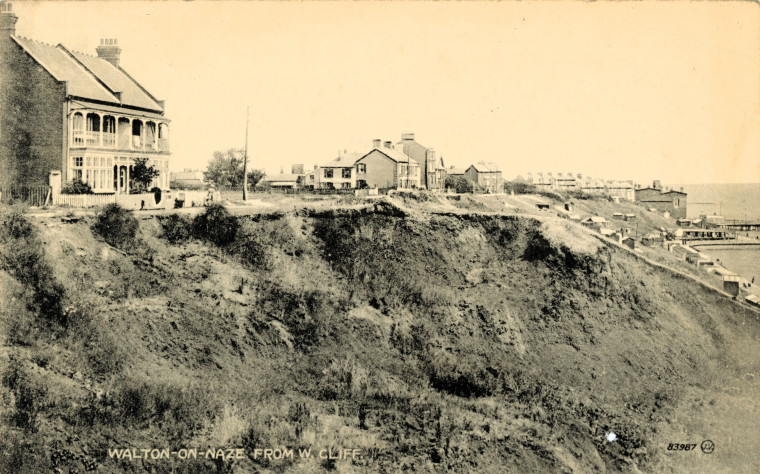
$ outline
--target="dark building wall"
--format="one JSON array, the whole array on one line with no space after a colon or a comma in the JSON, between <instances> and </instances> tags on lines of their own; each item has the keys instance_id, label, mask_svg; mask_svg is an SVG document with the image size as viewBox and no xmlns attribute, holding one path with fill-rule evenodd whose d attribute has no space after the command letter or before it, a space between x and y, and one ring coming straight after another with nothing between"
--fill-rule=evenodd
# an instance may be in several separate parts
<instances>
[{"instance_id":1,"label":"dark building wall","mask_svg":"<svg viewBox=\"0 0 760 474\"><path fill-rule=\"evenodd\" d=\"M16 184L32 186L48 184L49 172L54 169L65 171L63 164L65 129L64 124L65 84L57 81L16 43L9 36L0 38L0 185Z\"/></svg>"},{"instance_id":2,"label":"dark building wall","mask_svg":"<svg viewBox=\"0 0 760 474\"><path fill-rule=\"evenodd\" d=\"M655 199L659 200L662 194L661 190L654 189L648 188L650 189L635 189L635 201L645 201Z\"/></svg>"},{"instance_id":3,"label":"dark building wall","mask_svg":"<svg viewBox=\"0 0 760 474\"><path fill-rule=\"evenodd\" d=\"M687 212L687 195L679 193L664 193L663 196L668 198L669 201L673 207L671 211L671 216L675 218L686 218Z\"/></svg>"},{"instance_id":4,"label":"dark building wall","mask_svg":"<svg viewBox=\"0 0 760 474\"><path fill-rule=\"evenodd\" d=\"M662 193L660 190L652 189L642 189L640 190L635 190L635 200L648 208L653 208L662 213L668 211L673 218L685 218L687 213L687 195L675 192Z\"/></svg>"},{"instance_id":5,"label":"dark building wall","mask_svg":"<svg viewBox=\"0 0 760 474\"><path fill-rule=\"evenodd\" d=\"M378 150L374 150L356 162L366 164L366 173L357 174L357 180L365 180L369 187L386 188L394 188L397 184L397 163L386 156Z\"/></svg>"}]
</instances>

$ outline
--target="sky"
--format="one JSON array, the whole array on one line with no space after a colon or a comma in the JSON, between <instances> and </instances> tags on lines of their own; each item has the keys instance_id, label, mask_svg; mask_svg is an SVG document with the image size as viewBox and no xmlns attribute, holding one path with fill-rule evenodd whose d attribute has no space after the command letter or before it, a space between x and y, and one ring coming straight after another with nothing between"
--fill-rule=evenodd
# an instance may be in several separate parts
<instances>
[{"instance_id":1,"label":"sky","mask_svg":"<svg viewBox=\"0 0 760 474\"><path fill-rule=\"evenodd\" d=\"M667 183L760 182L760 6L755 2L655 2L337 3L173 2L14 2L17 34L94 55L101 38L117 38L121 47L121 66L166 104L166 114L171 120L171 169L204 169L214 151L245 146L247 109L250 113L248 148L251 165L273 175L295 163L304 163L307 169L334 159L340 150L369 152L373 138L398 142L402 132L414 132L418 142L436 150L448 165L463 167L479 161L496 162L506 178L531 172L569 172L609 179L630 179L643 184L657 178Z\"/></svg>"}]
</instances>

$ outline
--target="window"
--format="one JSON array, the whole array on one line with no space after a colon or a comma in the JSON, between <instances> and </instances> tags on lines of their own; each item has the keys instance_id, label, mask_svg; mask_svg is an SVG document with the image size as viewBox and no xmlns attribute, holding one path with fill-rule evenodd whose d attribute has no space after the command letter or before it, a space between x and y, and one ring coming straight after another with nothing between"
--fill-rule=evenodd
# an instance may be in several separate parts
<instances>
[{"instance_id":1,"label":"window","mask_svg":"<svg viewBox=\"0 0 760 474\"><path fill-rule=\"evenodd\" d=\"M84 116L80 113L75 113L72 120L72 136L73 144L80 145L84 143Z\"/></svg>"},{"instance_id":2,"label":"window","mask_svg":"<svg viewBox=\"0 0 760 474\"><path fill-rule=\"evenodd\" d=\"M350 189L350 183L342 183L342 188L345 189Z\"/></svg>"},{"instance_id":3,"label":"window","mask_svg":"<svg viewBox=\"0 0 760 474\"><path fill-rule=\"evenodd\" d=\"M344 168L342 171L342 177L345 179L350 179L351 177L352 169L350 168Z\"/></svg>"},{"instance_id":4,"label":"window","mask_svg":"<svg viewBox=\"0 0 760 474\"><path fill-rule=\"evenodd\" d=\"M100 116L93 114L87 114L87 130L91 132L100 132Z\"/></svg>"},{"instance_id":5,"label":"window","mask_svg":"<svg viewBox=\"0 0 760 474\"><path fill-rule=\"evenodd\" d=\"M324 177L327 178L333 178L333 169L325 169L324 172Z\"/></svg>"},{"instance_id":6,"label":"window","mask_svg":"<svg viewBox=\"0 0 760 474\"><path fill-rule=\"evenodd\" d=\"M366 173L366 164L364 163L357 163L356 165L357 173Z\"/></svg>"},{"instance_id":7,"label":"window","mask_svg":"<svg viewBox=\"0 0 760 474\"><path fill-rule=\"evenodd\" d=\"M81 113L75 113L73 117L73 128L76 132L76 130L82 131L84 127L84 119Z\"/></svg>"},{"instance_id":8,"label":"window","mask_svg":"<svg viewBox=\"0 0 760 474\"><path fill-rule=\"evenodd\" d=\"M73 166L78 167L82 167L83 165L83 158L81 157L74 157L73 160Z\"/></svg>"}]
</instances>

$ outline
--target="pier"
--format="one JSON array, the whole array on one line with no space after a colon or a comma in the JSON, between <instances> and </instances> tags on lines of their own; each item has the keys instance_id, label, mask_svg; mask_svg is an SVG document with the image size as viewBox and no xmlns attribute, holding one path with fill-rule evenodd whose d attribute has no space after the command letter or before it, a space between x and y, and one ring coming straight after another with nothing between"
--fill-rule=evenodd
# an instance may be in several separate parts
<instances>
[{"instance_id":1,"label":"pier","mask_svg":"<svg viewBox=\"0 0 760 474\"><path fill-rule=\"evenodd\" d=\"M751 231L760 230L760 220L753 221L749 220L746 221L742 220L730 219L725 221L725 227L732 230L743 231Z\"/></svg>"}]
</instances>

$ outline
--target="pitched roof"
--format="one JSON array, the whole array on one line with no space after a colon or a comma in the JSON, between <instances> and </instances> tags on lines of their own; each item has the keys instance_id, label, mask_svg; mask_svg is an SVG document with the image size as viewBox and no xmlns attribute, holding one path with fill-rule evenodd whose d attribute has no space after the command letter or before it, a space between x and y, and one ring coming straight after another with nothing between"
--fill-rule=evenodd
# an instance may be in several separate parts
<instances>
[{"instance_id":1,"label":"pitched roof","mask_svg":"<svg viewBox=\"0 0 760 474\"><path fill-rule=\"evenodd\" d=\"M360 153L352 152L341 156L321 166L321 168L342 168L353 167L356 161L363 157Z\"/></svg>"},{"instance_id":2,"label":"pitched roof","mask_svg":"<svg viewBox=\"0 0 760 474\"><path fill-rule=\"evenodd\" d=\"M261 181L270 182L295 182L303 175L293 174L281 174L279 175L265 176Z\"/></svg>"},{"instance_id":3,"label":"pitched roof","mask_svg":"<svg viewBox=\"0 0 760 474\"><path fill-rule=\"evenodd\" d=\"M67 82L67 95L92 100L113 103L119 105L163 112L163 107L138 83L122 69L100 58L69 50L61 44L55 46L19 36L11 37L39 64L49 72L56 80Z\"/></svg>"},{"instance_id":4,"label":"pitched roof","mask_svg":"<svg viewBox=\"0 0 760 474\"><path fill-rule=\"evenodd\" d=\"M162 110L161 105L138 83L120 67L117 67L107 61L94 56L72 51L72 53L83 65L103 82L105 83L108 88L115 92L121 92L121 103L127 105L152 110Z\"/></svg>"},{"instance_id":5,"label":"pitched roof","mask_svg":"<svg viewBox=\"0 0 760 474\"><path fill-rule=\"evenodd\" d=\"M470 166L470 167L475 169L478 173L501 173L499 172L501 171L492 169L488 166L482 163L478 163Z\"/></svg>"},{"instance_id":6,"label":"pitched roof","mask_svg":"<svg viewBox=\"0 0 760 474\"><path fill-rule=\"evenodd\" d=\"M63 50L57 47L19 36L11 37L38 63L48 71L57 81L67 81L67 94L75 96L84 97L95 100L110 102L117 102L117 98L109 91L94 77L83 68L70 56Z\"/></svg>"},{"instance_id":7,"label":"pitched roof","mask_svg":"<svg viewBox=\"0 0 760 474\"><path fill-rule=\"evenodd\" d=\"M364 158L374 151L380 152L393 161L397 163L407 163L415 165L418 165L417 161L400 151L395 149L384 147L377 148L377 147L372 150L366 154L361 157L360 160Z\"/></svg>"},{"instance_id":8,"label":"pitched roof","mask_svg":"<svg viewBox=\"0 0 760 474\"><path fill-rule=\"evenodd\" d=\"M464 174L465 170L465 169L452 166L446 172L450 175L459 175Z\"/></svg>"}]
</instances>

